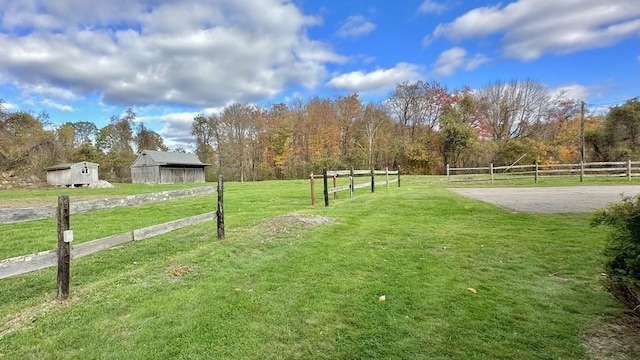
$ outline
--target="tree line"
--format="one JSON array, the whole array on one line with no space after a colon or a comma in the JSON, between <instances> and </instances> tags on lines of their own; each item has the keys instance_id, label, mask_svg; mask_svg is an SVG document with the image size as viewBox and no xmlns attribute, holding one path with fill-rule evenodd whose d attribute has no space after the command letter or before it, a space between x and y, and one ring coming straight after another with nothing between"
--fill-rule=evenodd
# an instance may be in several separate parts
<instances>
[{"instance_id":1,"label":"tree line","mask_svg":"<svg viewBox=\"0 0 640 360\"><path fill-rule=\"evenodd\" d=\"M268 107L239 103L228 105L220 114L198 115L192 123L195 152L201 160L212 164L209 177L221 172L226 178L240 181L249 180L302 178L326 168L331 169L401 167L403 172L414 174L442 174L447 164L456 167L469 167L512 164L519 159L519 164L575 163L581 161L616 161L629 158L640 159L640 110L638 99L631 99L602 113L583 112L580 101L561 94L555 95L541 83L528 79L506 82L495 82L475 91L467 88L451 90L436 82L399 83L388 98L378 102L363 103L357 94L327 98L314 98L289 104L274 104ZM585 153L581 153L583 138Z\"/></svg>"},{"instance_id":2,"label":"tree line","mask_svg":"<svg viewBox=\"0 0 640 360\"><path fill-rule=\"evenodd\" d=\"M6 111L0 100L0 173L10 173L17 177L36 177L44 180L46 168L61 163L86 161L99 163L99 179L117 182L130 182L130 166L136 158L136 152L144 149L168 151L159 134L149 129L141 122L137 122L135 112L130 108L121 116L112 116L108 124L102 128L98 128L93 122L84 121L76 122L69 122L56 126L49 121L49 117L46 112L35 114L24 111Z\"/></svg>"},{"instance_id":3,"label":"tree line","mask_svg":"<svg viewBox=\"0 0 640 360\"><path fill-rule=\"evenodd\" d=\"M492 83L480 89L449 89L440 83L419 81L398 84L387 98L377 102L363 102L357 94L327 98L315 97L305 101L298 99L289 104L279 103L268 106L240 103L229 104L218 114L199 114L192 121L193 150L202 162L209 163L207 178L211 180L220 173L230 180L246 181L301 178L325 168L332 169L401 167L403 172L415 174L441 174L447 164L458 167L509 165L518 160L520 164L574 163L581 161L614 161L640 158L640 100L634 98L600 113L583 113L580 101L553 92L537 81L526 79ZM125 183L130 180L130 166L141 149L167 151L160 135L136 120L136 114L130 108L122 116L113 116L105 127L98 129L94 123L85 121L53 126L45 113L7 112L0 101L0 171L20 171L26 175L44 176L44 168L61 162L90 161L100 163L100 179ZM583 138L585 153L581 154Z\"/></svg>"}]
</instances>

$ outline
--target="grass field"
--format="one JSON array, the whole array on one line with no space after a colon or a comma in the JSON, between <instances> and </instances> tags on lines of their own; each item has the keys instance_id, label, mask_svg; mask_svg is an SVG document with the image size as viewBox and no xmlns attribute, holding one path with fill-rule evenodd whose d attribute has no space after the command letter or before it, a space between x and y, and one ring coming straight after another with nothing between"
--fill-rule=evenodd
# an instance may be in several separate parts
<instances>
[{"instance_id":1,"label":"grass field","mask_svg":"<svg viewBox=\"0 0 640 360\"><path fill-rule=\"evenodd\" d=\"M301 358L324 359L586 359L584 332L623 312L621 305L602 289L601 278L605 229L589 228L590 215L519 215L447 192L441 178L409 177L402 179L402 187L368 193L363 189L350 201L344 193L328 208L309 205L308 181L226 183L225 201L227 240L217 242L214 223L206 223L72 261L71 299L62 303L55 301L55 268L0 281L0 355L0 359L222 359L280 359ZM151 206L103 211L73 216L70 223L80 241L215 209L213 195ZM54 221L41 221L0 226L0 258L54 247ZM333 223L313 227L298 223L279 222L277 216L287 214L313 215L331 218ZM126 186L116 190L123 194L145 190ZM12 198L11 194L1 193L0 198ZM15 197L29 197L17 191Z\"/></svg>"}]
</instances>

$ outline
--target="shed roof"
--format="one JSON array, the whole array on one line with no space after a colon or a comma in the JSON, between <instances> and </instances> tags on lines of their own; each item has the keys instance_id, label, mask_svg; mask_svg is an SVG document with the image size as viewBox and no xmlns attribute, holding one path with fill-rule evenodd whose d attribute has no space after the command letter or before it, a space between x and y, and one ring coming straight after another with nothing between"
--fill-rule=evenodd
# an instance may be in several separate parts
<instances>
[{"instance_id":1,"label":"shed roof","mask_svg":"<svg viewBox=\"0 0 640 360\"><path fill-rule=\"evenodd\" d=\"M98 165L98 164L90 162L78 162L74 163L62 163L46 168L45 170L49 171L58 170L64 170L69 169L73 166L79 164L85 164Z\"/></svg>"},{"instance_id":2,"label":"shed roof","mask_svg":"<svg viewBox=\"0 0 640 360\"><path fill-rule=\"evenodd\" d=\"M144 150L140 153L143 155L149 156L153 161L159 165L199 165L206 166L210 164L202 163L196 155L191 153L167 152L154 151L150 150Z\"/></svg>"}]
</instances>

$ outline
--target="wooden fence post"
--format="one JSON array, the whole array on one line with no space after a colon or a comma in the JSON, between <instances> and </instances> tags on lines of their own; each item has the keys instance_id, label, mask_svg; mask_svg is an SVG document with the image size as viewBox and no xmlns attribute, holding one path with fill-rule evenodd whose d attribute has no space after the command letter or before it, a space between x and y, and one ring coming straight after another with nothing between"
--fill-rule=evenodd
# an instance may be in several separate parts
<instances>
[{"instance_id":1,"label":"wooden fence post","mask_svg":"<svg viewBox=\"0 0 640 360\"><path fill-rule=\"evenodd\" d=\"M323 178L324 190L323 192L325 205L326 207L329 206L328 186L327 173L327 168L323 169Z\"/></svg>"},{"instance_id":2,"label":"wooden fence post","mask_svg":"<svg viewBox=\"0 0 640 360\"><path fill-rule=\"evenodd\" d=\"M490 166L490 172L491 184L495 183L494 182L494 176L493 163L491 163Z\"/></svg>"},{"instance_id":3,"label":"wooden fence post","mask_svg":"<svg viewBox=\"0 0 640 360\"><path fill-rule=\"evenodd\" d=\"M446 164L446 174L447 184L450 184L450 165L448 164Z\"/></svg>"},{"instance_id":4,"label":"wooden fence post","mask_svg":"<svg viewBox=\"0 0 640 360\"><path fill-rule=\"evenodd\" d=\"M388 167L385 168L386 176L386 189L389 190L389 172Z\"/></svg>"},{"instance_id":5,"label":"wooden fence post","mask_svg":"<svg viewBox=\"0 0 640 360\"><path fill-rule=\"evenodd\" d=\"M58 221L57 229L58 241L58 261L57 284L57 297L59 300L63 300L67 298L69 294L70 270L70 243L71 239L65 239L65 232L69 230L70 224L70 216L69 199L68 195L59 195L58 198L57 217Z\"/></svg>"},{"instance_id":6,"label":"wooden fence post","mask_svg":"<svg viewBox=\"0 0 640 360\"><path fill-rule=\"evenodd\" d=\"M400 187L400 181L401 177L400 176L401 172L401 168L400 165L398 165L397 170L398 171L397 176L398 178L397 179L398 187Z\"/></svg>"},{"instance_id":7,"label":"wooden fence post","mask_svg":"<svg viewBox=\"0 0 640 360\"><path fill-rule=\"evenodd\" d=\"M584 174L584 163L582 160L580 163L580 182L583 182Z\"/></svg>"},{"instance_id":8,"label":"wooden fence post","mask_svg":"<svg viewBox=\"0 0 640 360\"><path fill-rule=\"evenodd\" d=\"M538 172L539 170L539 166L537 161L535 162L534 179L534 183L538 184L538 178L539 174Z\"/></svg>"},{"instance_id":9,"label":"wooden fence post","mask_svg":"<svg viewBox=\"0 0 640 360\"><path fill-rule=\"evenodd\" d=\"M628 181L631 181L631 175L632 177L631 171L632 167L631 169L631 161L630 158L627 162L627 173Z\"/></svg>"},{"instance_id":10,"label":"wooden fence post","mask_svg":"<svg viewBox=\"0 0 640 360\"><path fill-rule=\"evenodd\" d=\"M333 177L333 188L336 188L337 186L337 174L334 174ZM338 199L337 198L337 191L335 191L334 194L334 200Z\"/></svg>"},{"instance_id":11,"label":"wooden fence post","mask_svg":"<svg viewBox=\"0 0 640 360\"><path fill-rule=\"evenodd\" d=\"M311 204L312 206L315 205L315 188L314 179L314 175L312 172L310 175L310 180L311 198Z\"/></svg>"},{"instance_id":12,"label":"wooden fence post","mask_svg":"<svg viewBox=\"0 0 640 360\"><path fill-rule=\"evenodd\" d=\"M218 181L218 186L217 188L218 198L216 215L217 221L217 234L218 240L224 240L225 236L224 217L224 185L223 176L219 174Z\"/></svg>"},{"instance_id":13,"label":"wooden fence post","mask_svg":"<svg viewBox=\"0 0 640 360\"><path fill-rule=\"evenodd\" d=\"M354 171L353 167L351 167L350 172L350 199L353 198L354 192Z\"/></svg>"},{"instance_id":14,"label":"wooden fence post","mask_svg":"<svg viewBox=\"0 0 640 360\"><path fill-rule=\"evenodd\" d=\"M371 168L371 192L373 193L375 190L375 172L374 168Z\"/></svg>"}]
</instances>

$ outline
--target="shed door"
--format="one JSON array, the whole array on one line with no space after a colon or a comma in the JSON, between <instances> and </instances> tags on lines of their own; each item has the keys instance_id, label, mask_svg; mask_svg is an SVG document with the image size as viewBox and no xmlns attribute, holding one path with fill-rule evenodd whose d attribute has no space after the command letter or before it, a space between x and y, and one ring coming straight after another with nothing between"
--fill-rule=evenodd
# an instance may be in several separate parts
<instances>
[{"instance_id":1,"label":"shed door","mask_svg":"<svg viewBox=\"0 0 640 360\"><path fill-rule=\"evenodd\" d=\"M173 178L173 182L176 183L181 182L185 182L185 170L183 169L177 168L173 168L175 169L171 169L172 176Z\"/></svg>"}]
</instances>

